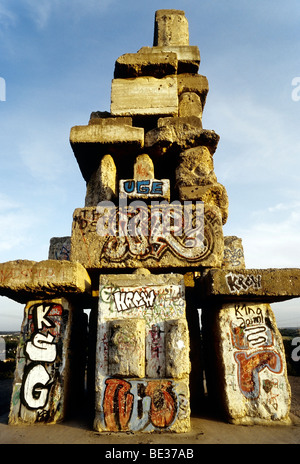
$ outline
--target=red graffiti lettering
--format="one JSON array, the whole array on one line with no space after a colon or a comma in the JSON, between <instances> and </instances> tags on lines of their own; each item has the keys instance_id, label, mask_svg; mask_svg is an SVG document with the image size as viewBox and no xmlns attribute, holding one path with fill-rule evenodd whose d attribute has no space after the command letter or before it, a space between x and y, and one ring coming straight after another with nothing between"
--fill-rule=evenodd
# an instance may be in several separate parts
<instances>
[{"instance_id":1,"label":"red graffiti lettering","mask_svg":"<svg viewBox=\"0 0 300 464\"><path fill-rule=\"evenodd\" d=\"M238 373L239 382L242 393L248 398L257 398L259 395L259 372L266 368L275 373L280 373L282 369L282 362L278 353L270 350L263 350L265 351L256 352L248 355L244 352L237 352L234 356L239 368Z\"/></svg>"},{"instance_id":2,"label":"red graffiti lettering","mask_svg":"<svg viewBox=\"0 0 300 464\"><path fill-rule=\"evenodd\" d=\"M133 400L133 395L129 391L131 387L130 383L120 379L107 379L105 383L106 383L103 405L103 409L107 428L111 431L123 431L127 429L129 420L132 412Z\"/></svg>"},{"instance_id":3,"label":"red graffiti lettering","mask_svg":"<svg viewBox=\"0 0 300 464\"><path fill-rule=\"evenodd\" d=\"M171 390L172 383L169 381L149 381L146 388L145 392L146 396L151 396L150 419L152 424L156 427L164 428L169 426L175 418L176 412L176 402Z\"/></svg>"}]
</instances>

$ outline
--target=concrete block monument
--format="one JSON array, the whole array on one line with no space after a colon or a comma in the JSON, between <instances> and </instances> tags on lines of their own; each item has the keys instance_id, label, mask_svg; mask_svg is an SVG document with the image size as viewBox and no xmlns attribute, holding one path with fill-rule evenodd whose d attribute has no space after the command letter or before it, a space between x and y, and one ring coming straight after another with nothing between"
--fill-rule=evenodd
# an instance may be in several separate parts
<instances>
[{"instance_id":1,"label":"concrete block monument","mask_svg":"<svg viewBox=\"0 0 300 464\"><path fill-rule=\"evenodd\" d=\"M270 304L300 296L300 269L246 269L242 239L234 236L224 237L223 226L228 220L228 196L213 167L220 136L215 131L203 127L202 117L209 89L207 78L199 74L200 54L198 47L190 44L188 22L182 10L158 10L155 15L153 47L143 46L135 53L124 54L116 59L111 89L111 111L93 111L86 125L75 126L70 129L70 144L86 185L84 203L74 210L71 236L51 238L48 260L38 263L31 261L15 261L0 264L0 293L25 304L25 308L10 413L10 423L54 422L65 419L67 407L76 389L80 393L85 367L82 357L86 332L83 309L90 307L88 367L89 396L94 429L100 432L187 432L191 425L190 416L204 397L203 370L207 381L208 395L226 420L238 424L289 424L290 394L283 345ZM202 308L202 335L199 328L198 308Z\"/></svg>"}]
</instances>

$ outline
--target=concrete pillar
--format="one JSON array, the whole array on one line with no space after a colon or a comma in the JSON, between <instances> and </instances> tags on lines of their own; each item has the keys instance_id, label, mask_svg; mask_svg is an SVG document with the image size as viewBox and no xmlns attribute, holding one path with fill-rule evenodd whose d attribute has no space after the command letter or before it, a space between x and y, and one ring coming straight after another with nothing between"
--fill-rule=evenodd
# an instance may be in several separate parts
<instances>
[{"instance_id":1,"label":"concrete pillar","mask_svg":"<svg viewBox=\"0 0 300 464\"><path fill-rule=\"evenodd\" d=\"M95 388L96 400L94 428L98 431L109 431L113 432L128 431L150 432L155 431L187 432L190 428L189 377L190 368L189 355L189 338L185 310L184 283L183 276L176 274L153 275L140 272L135 274L117 275L101 275L100 280L98 324L97 335Z\"/></svg>"},{"instance_id":2,"label":"concrete pillar","mask_svg":"<svg viewBox=\"0 0 300 464\"><path fill-rule=\"evenodd\" d=\"M185 16L184 11L178 10L158 10L155 14L154 44L154 46L184 45L189 45L189 37L188 22Z\"/></svg>"},{"instance_id":3,"label":"concrete pillar","mask_svg":"<svg viewBox=\"0 0 300 464\"><path fill-rule=\"evenodd\" d=\"M289 414L291 395L287 374L284 348L281 335L277 327L274 314L269 304L263 304L244 301L203 308L202 314L205 344L206 367L209 397L212 405L218 405L218 409L230 423L246 425L290 424Z\"/></svg>"},{"instance_id":4,"label":"concrete pillar","mask_svg":"<svg viewBox=\"0 0 300 464\"><path fill-rule=\"evenodd\" d=\"M80 379L83 375L82 353L72 353L72 349L79 343L72 343L72 338L80 326L83 334L82 320L78 321L76 330L74 319L74 311L70 302L63 298L50 300L37 300L28 302L25 309L17 355L17 360L9 418L9 424L44 422L49 423L55 423L65 418L69 408L70 393L75 397L78 390Z\"/></svg>"}]
</instances>

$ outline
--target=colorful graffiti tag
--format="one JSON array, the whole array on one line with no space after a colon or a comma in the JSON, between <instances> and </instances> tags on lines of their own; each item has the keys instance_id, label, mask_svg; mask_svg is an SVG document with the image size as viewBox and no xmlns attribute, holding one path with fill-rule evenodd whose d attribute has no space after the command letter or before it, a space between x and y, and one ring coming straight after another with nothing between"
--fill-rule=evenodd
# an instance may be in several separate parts
<instances>
[{"instance_id":1,"label":"colorful graffiti tag","mask_svg":"<svg viewBox=\"0 0 300 464\"><path fill-rule=\"evenodd\" d=\"M40 302L27 304L18 351L18 364L15 375L20 375L20 383L15 381L15 388L19 388L19 408L14 407L10 415L10 420L14 421L14 415L31 417L31 421L43 421L48 422L52 421L62 407L63 385L62 375L63 357L63 339L69 317L69 311L61 304L55 303Z\"/></svg>"},{"instance_id":2,"label":"colorful graffiti tag","mask_svg":"<svg viewBox=\"0 0 300 464\"><path fill-rule=\"evenodd\" d=\"M182 391L178 396L176 389L175 381L165 379L159 380L133 380L114 378L109 378L105 380L105 388L103 400L103 405L104 421L103 428L108 431L124 431L129 430L142 431L161 430L169 428L179 416L188 416L188 401L184 401L185 394Z\"/></svg>"},{"instance_id":3,"label":"colorful graffiti tag","mask_svg":"<svg viewBox=\"0 0 300 464\"><path fill-rule=\"evenodd\" d=\"M271 373L276 374L280 374L283 369L283 362L280 354L274 345L274 332L268 316L262 306L256 305L251 306L245 304L241 305L237 304L234 307L234 317L231 321L230 327L232 344L234 351L234 359L237 364L238 370L237 369L238 382L241 393L248 399L255 399L259 397L261 391L260 378L260 373L266 369Z\"/></svg>"}]
</instances>

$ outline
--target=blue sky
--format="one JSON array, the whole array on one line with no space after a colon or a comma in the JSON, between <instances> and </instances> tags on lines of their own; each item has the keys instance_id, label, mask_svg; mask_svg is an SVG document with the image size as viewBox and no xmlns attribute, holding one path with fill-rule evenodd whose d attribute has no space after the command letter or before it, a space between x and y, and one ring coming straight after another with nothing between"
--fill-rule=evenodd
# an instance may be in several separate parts
<instances>
[{"instance_id":1,"label":"blue sky","mask_svg":"<svg viewBox=\"0 0 300 464\"><path fill-rule=\"evenodd\" d=\"M300 9L299 0L264 0L253 2L241 0L170 0L148 2L108 0L2 0L0 7L0 76L6 82L6 100L0 103L0 262L20 259L47 260L50 237L70 235L73 210L84 205L85 185L69 143L69 132L73 125L87 124L91 111L109 111L111 83L115 60L124 53L134 53L144 46L153 46L154 11L166 8L183 9L189 22L190 44L199 46L201 57L200 73L208 77L210 88L203 117L203 128L214 130L220 135L219 146L214 156L215 170L219 182L226 187L229 198L229 218L224 230L224 235L236 235L242 238L247 268L300 267L300 133L299 128L300 100ZM19 330L22 320L23 307L1 296L0 301L0 330ZM279 325L300 325L300 305L298 299L272 306Z\"/></svg>"}]
</instances>

